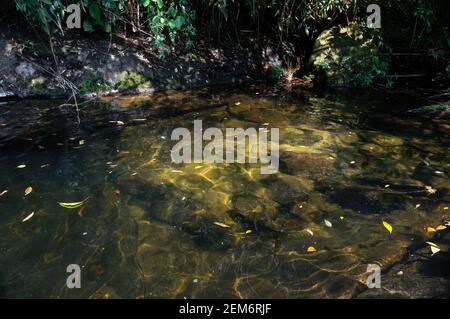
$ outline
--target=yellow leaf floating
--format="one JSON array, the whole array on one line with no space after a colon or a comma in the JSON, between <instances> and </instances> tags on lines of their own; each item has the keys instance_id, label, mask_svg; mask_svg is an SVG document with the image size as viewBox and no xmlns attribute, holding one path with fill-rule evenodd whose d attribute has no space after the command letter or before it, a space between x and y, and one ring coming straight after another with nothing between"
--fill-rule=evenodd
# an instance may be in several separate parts
<instances>
[{"instance_id":1,"label":"yellow leaf floating","mask_svg":"<svg viewBox=\"0 0 450 319\"><path fill-rule=\"evenodd\" d=\"M61 207L69 209L73 209L81 207L85 202L88 198L85 199L85 200L78 202L68 202L70 203L58 202L58 203Z\"/></svg>"},{"instance_id":2,"label":"yellow leaf floating","mask_svg":"<svg viewBox=\"0 0 450 319\"><path fill-rule=\"evenodd\" d=\"M215 225L225 228L229 228L230 226L220 222L214 222Z\"/></svg>"},{"instance_id":3,"label":"yellow leaf floating","mask_svg":"<svg viewBox=\"0 0 450 319\"><path fill-rule=\"evenodd\" d=\"M238 101L238 102L235 103L236 106L238 106L242 103Z\"/></svg>"},{"instance_id":4,"label":"yellow leaf floating","mask_svg":"<svg viewBox=\"0 0 450 319\"><path fill-rule=\"evenodd\" d=\"M383 222L383 226L388 230L390 234L392 234L393 228L388 222L384 221Z\"/></svg>"},{"instance_id":5,"label":"yellow leaf floating","mask_svg":"<svg viewBox=\"0 0 450 319\"><path fill-rule=\"evenodd\" d=\"M32 212L32 213L23 219L22 222L25 222L32 218L34 216L34 212Z\"/></svg>"},{"instance_id":6,"label":"yellow leaf floating","mask_svg":"<svg viewBox=\"0 0 450 319\"><path fill-rule=\"evenodd\" d=\"M437 248L432 246L430 247L432 254L433 255L439 252L440 250L440 248Z\"/></svg>"},{"instance_id":7,"label":"yellow leaf floating","mask_svg":"<svg viewBox=\"0 0 450 319\"><path fill-rule=\"evenodd\" d=\"M430 247L432 254L433 255L439 252L440 250L439 246L432 242L426 242L429 246L430 244Z\"/></svg>"},{"instance_id":8,"label":"yellow leaf floating","mask_svg":"<svg viewBox=\"0 0 450 319\"><path fill-rule=\"evenodd\" d=\"M312 246L311 246L307 248L307 253L310 253L317 252L316 248Z\"/></svg>"},{"instance_id":9,"label":"yellow leaf floating","mask_svg":"<svg viewBox=\"0 0 450 319\"><path fill-rule=\"evenodd\" d=\"M26 196L30 194L33 190L34 189L30 186L26 188L24 194Z\"/></svg>"},{"instance_id":10,"label":"yellow leaf floating","mask_svg":"<svg viewBox=\"0 0 450 319\"><path fill-rule=\"evenodd\" d=\"M428 195L432 195L436 193L438 191L431 186L425 186L425 191L426 191Z\"/></svg>"},{"instance_id":11,"label":"yellow leaf floating","mask_svg":"<svg viewBox=\"0 0 450 319\"><path fill-rule=\"evenodd\" d=\"M440 225L436 227L436 231L445 230L447 227L443 225Z\"/></svg>"},{"instance_id":12,"label":"yellow leaf floating","mask_svg":"<svg viewBox=\"0 0 450 319\"><path fill-rule=\"evenodd\" d=\"M428 233L436 232L436 229L432 227L427 227L426 230L427 234Z\"/></svg>"}]
</instances>

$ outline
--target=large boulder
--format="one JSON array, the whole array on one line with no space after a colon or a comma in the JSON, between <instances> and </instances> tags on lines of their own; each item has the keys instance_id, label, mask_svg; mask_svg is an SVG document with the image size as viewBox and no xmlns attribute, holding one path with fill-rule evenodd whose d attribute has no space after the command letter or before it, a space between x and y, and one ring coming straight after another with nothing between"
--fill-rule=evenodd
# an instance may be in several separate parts
<instances>
[{"instance_id":1,"label":"large boulder","mask_svg":"<svg viewBox=\"0 0 450 319\"><path fill-rule=\"evenodd\" d=\"M336 26L323 32L316 40L309 64L315 75L315 79L320 83L325 83L330 86L338 86L367 87L371 85L376 77L384 74L388 71L389 64L378 55L378 50L375 41L364 28L355 23L352 23L346 26ZM369 33L373 35L375 31Z\"/></svg>"}]
</instances>

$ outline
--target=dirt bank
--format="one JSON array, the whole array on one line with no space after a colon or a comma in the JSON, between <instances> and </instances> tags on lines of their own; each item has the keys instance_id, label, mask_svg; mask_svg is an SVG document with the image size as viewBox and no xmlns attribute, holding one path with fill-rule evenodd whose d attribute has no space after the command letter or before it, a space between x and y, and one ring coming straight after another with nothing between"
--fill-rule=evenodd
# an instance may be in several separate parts
<instances>
[{"instance_id":1,"label":"dirt bank","mask_svg":"<svg viewBox=\"0 0 450 319\"><path fill-rule=\"evenodd\" d=\"M257 79L261 69L261 61L255 43L251 38L245 39L243 47L226 43L215 45L199 40L195 43L195 49L186 50L184 44L171 48L174 52L162 59L156 49L142 36L135 35L131 36L118 32L110 36L88 36L75 32L52 38L51 43L49 38L37 28L20 28L2 27L0 34L0 99L10 96L21 97L41 96L46 97L61 97L70 96L75 92L82 96L105 95L117 93L134 94L149 94L157 90L180 89L246 82Z\"/></svg>"}]
</instances>

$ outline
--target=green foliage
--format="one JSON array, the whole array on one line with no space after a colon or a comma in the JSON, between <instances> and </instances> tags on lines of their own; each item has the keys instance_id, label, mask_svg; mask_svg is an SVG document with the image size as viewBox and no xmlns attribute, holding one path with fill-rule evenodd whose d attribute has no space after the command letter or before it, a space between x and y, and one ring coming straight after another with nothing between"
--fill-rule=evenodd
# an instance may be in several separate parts
<instances>
[{"instance_id":1,"label":"green foliage","mask_svg":"<svg viewBox=\"0 0 450 319\"><path fill-rule=\"evenodd\" d=\"M346 26L337 26L322 33L320 37L317 39L311 59L313 70L319 78L318 80L326 81L330 84L341 86L366 87L372 86L377 78L385 78L390 68L390 64L388 58L379 54L379 50L373 32L368 32L367 28L354 22Z\"/></svg>"},{"instance_id":2,"label":"green foliage","mask_svg":"<svg viewBox=\"0 0 450 319\"><path fill-rule=\"evenodd\" d=\"M61 28L65 7L63 3L59 0L16 0L16 5L17 9L25 14L31 21L39 23L43 30L48 34L52 33Z\"/></svg>"},{"instance_id":3,"label":"green foliage","mask_svg":"<svg viewBox=\"0 0 450 319\"><path fill-rule=\"evenodd\" d=\"M269 80L279 80L283 75L283 70L281 67L277 66L270 66L267 71L266 76Z\"/></svg>"},{"instance_id":4,"label":"green foliage","mask_svg":"<svg viewBox=\"0 0 450 319\"><path fill-rule=\"evenodd\" d=\"M49 34L59 31L64 33L65 27L65 19L68 14L65 10L67 4L76 3L81 6L83 25L83 30L90 33L100 30L109 33L118 21L131 24L135 32L142 31L155 46L161 49L161 55L170 50L169 44L175 44L177 40L185 40L188 47L192 46L192 38L197 33L194 26L195 12L190 9L188 0L137 0L133 1L119 0L79 0L67 3L63 0L16 0L16 8L25 14L28 19L39 24L44 31ZM141 28L141 21L145 22Z\"/></svg>"},{"instance_id":5,"label":"green foliage","mask_svg":"<svg viewBox=\"0 0 450 319\"><path fill-rule=\"evenodd\" d=\"M188 49L192 47L197 33L196 26L203 25L210 35L220 37L226 31L228 39L239 38L239 29L262 32L279 41L284 55L294 57L307 51L304 46L310 46L319 35L337 25L344 24L350 21L365 22L367 5L373 2L369 0L199 0L192 1L186 0L16 0L17 9L25 14L27 18L41 26L43 30L49 34L56 32L65 32L65 19L68 14L65 9L68 4L77 3L82 7L83 30L90 33L101 32L111 32L116 24L128 24L134 32L141 32L154 47L158 49L161 59L177 45L184 44ZM428 51L445 70L448 63L448 53L450 45L450 34L448 23L449 2L444 0L394 0L381 2L383 31L370 34L370 30L365 34L375 42L383 52L390 52L390 47L399 47L419 51ZM373 78L385 73L385 62L375 57L369 63L361 65L362 72L353 80L363 85L368 85L373 82ZM344 65L354 66L352 60L343 60Z\"/></svg>"},{"instance_id":6,"label":"green foliage","mask_svg":"<svg viewBox=\"0 0 450 319\"><path fill-rule=\"evenodd\" d=\"M189 4L187 0L174 0L170 1L162 0L140 0L142 6L145 10L147 16L148 26L151 31L152 36L148 37L148 40L152 42L155 46L160 49L161 57L165 57L163 55L171 49L164 44L175 44L178 39L185 39L188 47L192 47L192 37L196 35L196 30L193 24L195 19L195 12L189 8Z\"/></svg>"}]
</instances>

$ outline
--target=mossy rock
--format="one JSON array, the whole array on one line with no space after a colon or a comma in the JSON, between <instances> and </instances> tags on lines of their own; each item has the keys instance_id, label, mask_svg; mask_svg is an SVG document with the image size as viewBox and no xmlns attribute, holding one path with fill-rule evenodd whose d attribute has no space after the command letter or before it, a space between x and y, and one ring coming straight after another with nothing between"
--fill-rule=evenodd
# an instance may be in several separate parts
<instances>
[{"instance_id":1,"label":"mossy rock","mask_svg":"<svg viewBox=\"0 0 450 319\"><path fill-rule=\"evenodd\" d=\"M151 88L151 84L149 80L143 75L137 72L133 71L128 71L130 72L123 72L120 77L120 79L116 85L116 88L120 90L131 90L141 88L145 89L147 88Z\"/></svg>"},{"instance_id":2,"label":"mossy rock","mask_svg":"<svg viewBox=\"0 0 450 319\"><path fill-rule=\"evenodd\" d=\"M380 58L378 49L374 39L374 35L377 31L369 30L360 26L356 22L346 26L337 26L323 32L316 41L314 47L309 63L316 77L316 81L321 82L326 81L326 84L332 86L368 87L372 85L377 77L386 75L389 67L389 62Z\"/></svg>"},{"instance_id":3,"label":"mossy rock","mask_svg":"<svg viewBox=\"0 0 450 319\"><path fill-rule=\"evenodd\" d=\"M81 93L88 93L105 91L110 89L111 87L99 77L97 75L91 74L86 74L82 79L79 85L79 89Z\"/></svg>"}]
</instances>

